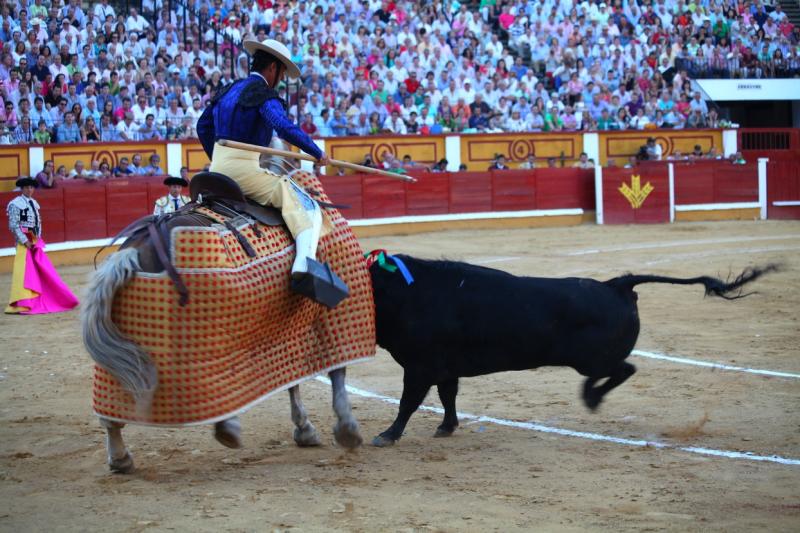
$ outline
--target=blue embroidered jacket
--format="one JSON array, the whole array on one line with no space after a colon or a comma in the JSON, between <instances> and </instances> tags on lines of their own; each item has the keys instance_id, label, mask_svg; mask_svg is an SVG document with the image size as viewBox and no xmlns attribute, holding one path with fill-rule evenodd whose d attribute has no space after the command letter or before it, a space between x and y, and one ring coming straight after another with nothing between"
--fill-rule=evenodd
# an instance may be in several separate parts
<instances>
[{"instance_id":1,"label":"blue embroidered jacket","mask_svg":"<svg viewBox=\"0 0 800 533\"><path fill-rule=\"evenodd\" d=\"M300 148L307 153L317 158L321 156L322 152L307 134L289 120L279 99L274 96L268 98L258 105L252 105L254 93L262 94L270 90L262 76L252 73L248 78L235 82L218 100L211 103L205 110L198 121L197 128L198 136L207 155L212 158L214 143L220 139L232 140L262 146L268 146L274 132L281 138ZM261 86L251 86L255 84L263 84L263 91Z\"/></svg>"}]
</instances>

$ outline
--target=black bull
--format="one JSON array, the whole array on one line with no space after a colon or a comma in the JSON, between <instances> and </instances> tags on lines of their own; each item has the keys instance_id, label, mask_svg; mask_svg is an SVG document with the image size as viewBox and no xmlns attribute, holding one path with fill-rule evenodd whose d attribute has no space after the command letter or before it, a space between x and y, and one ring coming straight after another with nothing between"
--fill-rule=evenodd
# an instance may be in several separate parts
<instances>
[{"instance_id":1,"label":"black bull","mask_svg":"<svg viewBox=\"0 0 800 533\"><path fill-rule=\"evenodd\" d=\"M596 409L607 393L633 375L637 369L626 361L636 343L640 328L635 286L642 283L703 284L706 294L731 299L742 296L739 288L777 267L750 268L730 282L706 276L685 279L648 275L626 275L603 282L585 278L554 279L516 276L497 270L453 261L430 261L399 255L415 280L409 286L399 272L391 273L376 262L370 267L376 308L377 341L404 368L403 389L398 416L391 426L372 441L377 446L389 445L399 440L410 417L420 405L431 387L436 385L446 414L435 436L449 436L458 425L455 403L459 378L504 371L532 369L544 366L568 366L586 377L581 396L589 409ZM596 382L608 378L601 386Z\"/></svg>"}]
</instances>

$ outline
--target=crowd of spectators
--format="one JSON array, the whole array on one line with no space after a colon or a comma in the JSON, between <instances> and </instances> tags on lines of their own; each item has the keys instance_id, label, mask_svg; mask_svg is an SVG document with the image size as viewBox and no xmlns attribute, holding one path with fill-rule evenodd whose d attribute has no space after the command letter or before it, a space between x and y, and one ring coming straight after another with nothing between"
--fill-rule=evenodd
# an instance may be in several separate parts
<instances>
[{"instance_id":1,"label":"crowd of spectators","mask_svg":"<svg viewBox=\"0 0 800 533\"><path fill-rule=\"evenodd\" d=\"M449 1L328 0L308 1L234 0L143 0L122 14L107 1L22 0L1 3L0 37L4 46L0 60L0 143L50 143L193 138L199 115L217 91L247 74L248 59L239 45L246 35L284 40L303 73L299 82L285 87L290 114L305 132L321 137L342 135L599 130L724 127L725 123L690 85L695 76L797 76L800 72L800 29L793 26L777 4L755 1L705 0L613 0L610 4L600 1L511 0Z\"/></svg>"}]
</instances>

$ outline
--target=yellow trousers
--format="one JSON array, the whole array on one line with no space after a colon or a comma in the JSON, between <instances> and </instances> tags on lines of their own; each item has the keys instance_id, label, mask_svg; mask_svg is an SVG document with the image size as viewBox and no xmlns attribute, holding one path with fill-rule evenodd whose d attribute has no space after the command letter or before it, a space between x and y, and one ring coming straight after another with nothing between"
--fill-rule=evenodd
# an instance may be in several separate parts
<instances>
[{"instance_id":1,"label":"yellow trousers","mask_svg":"<svg viewBox=\"0 0 800 533\"><path fill-rule=\"evenodd\" d=\"M14 259L11 288L9 303L5 310L5 314L16 314L22 312L29 311L29 308L15 305L18 301L32 299L38 296L37 293L25 288L24 284L24 280L26 265L26 261L28 250L23 244L16 244L16 254ZM35 242L36 237L29 237Z\"/></svg>"},{"instance_id":2,"label":"yellow trousers","mask_svg":"<svg viewBox=\"0 0 800 533\"><path fill-rule=\"evenodd\" d=\"M304 205L304 201L299 195L307 196L306 202L313 201L306 193L287 176L280 176L259 167L259 153L215 144L212 159L209 170L228 176L239 185L245 196L260 204L273 206L281 210L284 221L293 236L312 227L312 220L309 214L309 206ZM321 236L326 234L330 231L328 220L324 217L324 221Z\"/></svg>"}]
</instances>

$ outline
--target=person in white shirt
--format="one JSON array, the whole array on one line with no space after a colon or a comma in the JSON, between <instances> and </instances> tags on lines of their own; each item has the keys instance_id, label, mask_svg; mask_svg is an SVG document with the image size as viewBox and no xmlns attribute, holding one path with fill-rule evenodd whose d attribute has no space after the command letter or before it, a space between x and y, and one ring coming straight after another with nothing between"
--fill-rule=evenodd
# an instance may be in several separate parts
<instances>
[{"instance_id":1,"label":"person in white shirt","mask_svg":"<svg viewBox=\"0 0 800 533\"><path fill-rule=\"evenodd\" d=\"M109 15L116 19L116 13L113 7L108 4L108 0L102 0L95 4L93 12L94 18L94 24L97 28L101 28L106 19Z\"/></svg>"},{"instance_id":2,"label":"person in white shirt","mask_svg":"<svg viewBox=\"0 0 800 533\"><path fill-rule=\"evenodd\" d=\"M407 96L404 101L400 108L402 120L408 121L412 112L419 114L419 111L414 103L414 98L411 96Z\"/></svg>"},{"instance_id":3,"label":"person in white shirt","mask_svg":"<svg viewBox=\"0 0 800 533\"><path fill-rule=\"evenodd\" d=\"M448 83L448 87L442 91L442 97L447 98L449 102L457 102L460 96L460 90L456 87L456 83L454 79L450 79Z\"/></svg>"},{"instance_id":4,"label":"person in white shirt","mask_svg":"<svg viewBox=\"0 0 800 533\"><path fill-rule=\"evenodd\" d=\"M472 88L472 84L470 80L465 80L463 88L459 92L458 97L463 99L467 103L472 103L475 99L476 91Z\"/></svg>"},{"instance_id":5,"label":"person in white shirt","mask_svg":"<svg viewBox=\"0 0 800 533\"><path fill-rule=\"evenodd\" d=\"M117 124L116 128L119 134L121 140L128 141L133 141L138 140L138 127L134 122L132 112L128 111L125 115L124 119Z\"/></svg>"},{"instance_id":6,"label":"person in white shirt","mask_svg":"<svg viewBox=\"0 0 800 533\"><path fill-rule=\"evenodd\" d=\"M637 129L642 130L651 122L645 113L644 108L640 107L637 110L637 114L631 119L630 123L630 127Z\"/></svg>"},{"instance_id":7,"label":"person in white shirt","mask_svg":"<svg viewBox=\"0 0 800 533\"><path fill-rule=\"evenodd\" d=\"M50 64L49 69L52 74L54 81L59 74L63 74L66 80L69 76L69 72L66 67L62 63L60 54L53 54L53 62Z\"/></svg>"},{"instance_id":8,"label":"person in white shirt","mask_svg":"<svg viewBox=\"0 0 800 533\"><path fill-rule=\"evenodd\" d=\"M138 14L137 10L134 8L130 8L130 16L127 18L125 23L126 31L130 32L134 31L138 32L142 32L150 26L150 25L145 18Z\"/></svg>"},{"instance_id":9,"label":"person in white shirt","mask_svg":"<svg viewBox=\"0 0 800 533\"><path fill-rule=\"evenodd\" d=\"M145 122L147 115L154 113L151 107L147 105L147 98L143 95L137 97L137 103L132 109L134 120L137 126L142 126Z\"/></svg>"},{"instance_id":10,"label":"person in white shirt","mask_svg":"<svg viewBox=\"0 0 800 533\"><path fill-rule=\"evenodd\" d=\"M434 115L430 113L429 107L421 107L421 114L417 122L422 126L432 127L436 123Z\"/></svg>"},{"instance_id":11,"label":"person in white shirt","mask_svg":"<svg viewBox=\"0 0 800 533\"><path fill-rule=\"evenodd\" d=\"M198 121L203 112L201 105L201 99L196 97L192 102L192 106L186 111L185 116L191 118L192 122L192 128L196 129Z\"/></svg>"},{"instance_id":12,"label":"person in white shirt","mask_svg":"<svg viewBox=\"0 0 800 533\"><path fill-rule=\"evenodd\" d=\"M701 97L701 93L698 91L696 91L693 96L692 100L690 102L690 108L693 110L700 110L704 116L708 114L708 107L705 101Z\"/></svg>"},{"instance_id":13,"label":"person in white shirt","mask_svg":"<svg viewBox=\"0 0 800 533\"><path fill-rule=\"evenodd\" d=\"M384 122L382 131L395 134L403 135L407 134L407 129L405 124L398 111L396 110L391 113L391 114Z\"/></svg>"},{"instance_id":14,"label":"person in white shirt","mask_svg":"<svg viewBox=\"0 0 800 533\"><path fill-rule=\"evenodd\" d=\"M398 81L394 77L394 73L391 69L386 72L386 77L384 80L380 80L383 82L383 88L390 94L396 94L398 86Z\"/></svg>"},{"instance_id":15,"label":"person in white shirt","mask_svg":"<svg viewBox=\"0 0 800 533\"><path fill-rule=\"evenodd\" d=\"M62 21L62 28L59 34L60 39L62 43L70 44L70 53L74 53L77 49L77 44L79 33L75 27L71 25L70 20L65 17Z\"/></svg>"},{"instance_id":16,"label":"person in white shirt","mask_svg":"<svg viewBox=\"0 0 800 533\"><path fill-rule=\"evenodd\" d=\"M526 130L527 126L526 122L522 119L519 110L515 110L511 112L511 116L506 118L503 125L503 129L506 131L515 132L522 132Z\"/></svg>"}]
</instances>

